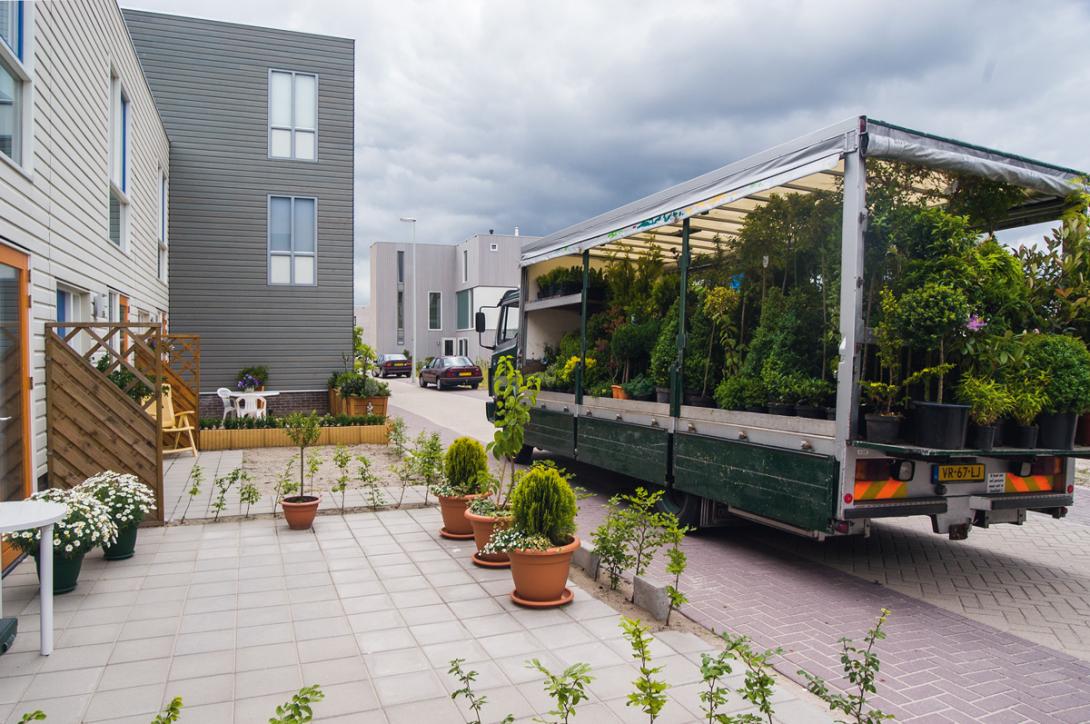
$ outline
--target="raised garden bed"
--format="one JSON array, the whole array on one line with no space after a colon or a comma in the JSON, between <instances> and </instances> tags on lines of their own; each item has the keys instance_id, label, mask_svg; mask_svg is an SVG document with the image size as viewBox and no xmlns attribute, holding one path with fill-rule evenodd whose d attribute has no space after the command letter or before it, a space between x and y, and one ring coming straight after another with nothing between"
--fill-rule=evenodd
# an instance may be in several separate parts
<instances>
[{"instance_id":1,"label":"raised garden bed","mask_svg":"<svg viewBox=\"0 0 1090 724\"><path fill-rule=\"evenodd\" d=\"M230 421L231 429L221 428L202 420L200 434L200 448L204 451L269 447L289 447L294 445L283 428L278 426L275 417L264 421ZM323 425L316 445L388 444L388 427L385 418L372 416L353 419L326 418L330 424Z\"/></svg>"}]
</instances>

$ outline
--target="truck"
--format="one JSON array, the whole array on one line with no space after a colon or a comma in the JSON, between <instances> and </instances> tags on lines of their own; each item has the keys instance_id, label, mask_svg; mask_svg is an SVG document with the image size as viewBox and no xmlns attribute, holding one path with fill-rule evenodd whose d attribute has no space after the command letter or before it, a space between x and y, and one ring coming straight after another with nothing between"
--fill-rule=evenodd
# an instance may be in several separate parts
<instances>
[{"instance_id":1,"label":"truck","mask_svg":"<svg viewBox=\"0 0 1090 724\"><path fill-rule=\"evenodd\" d=\"M1062 518L1073 503L1074 458L1090 456L1090 448L1078 446L1035 447L920 444L912 435L877 442L868 435L861 390L868 374L900 385L875 358L880 336L875 288L897 278L884 256L874 262L875 229L890 221L871 218L868 189L882 200L874 175L883 170L908 168L899 179L917 200L920 218L950 202L947 184L965 195L977 187L1007 201L974 234L990 234L1060 219L1072 210L1072 195L1086 190L1081 172L859 116L811 133L524 244L521 251L521 286L475 316L483 347L491 349L491 367L506 356L527 372L549 369L571 374L568 389L541 389L526 429L525 456L535 448L665 488L663 504L689 526L708 527L744 519L816 539L869 533L873 520L928 515L935 533L964 540L972 527L1024 522L1029 511ZM686 357L699 359L716 341L694 348L694 304L689 291L695 271L727 254L743 233L760 260L722 285L767 305L770 295L769 254L789 254L775 235L763 257L751 215L768 206L808 197L837 205L829 243L831 272L813 273L807 284L825 285L831 342L821 352L832 404L826 419L772 414L762 409L718 409L685 394ZM640 262L661 264L679 288L674 304L651 315L677 331L666 379L654 401L617 398L587 384L596 340L588 338L588 320L596 320L602 276L611 264ZM579 347L563 370L556 360L559 345L572 349L577 336ZM552 269L580 269L560 282L543 289ZM790 263L783 262L783 289L789 287ZM905 352L895 348L891 364L899 368ZM739 346L753 350L759 343L744 338ZM934 373L922 386L934 391ZM936 360L933 349L916 353ZM959 346L969 333L957 330Z\"/></svg>"}]
</instances>

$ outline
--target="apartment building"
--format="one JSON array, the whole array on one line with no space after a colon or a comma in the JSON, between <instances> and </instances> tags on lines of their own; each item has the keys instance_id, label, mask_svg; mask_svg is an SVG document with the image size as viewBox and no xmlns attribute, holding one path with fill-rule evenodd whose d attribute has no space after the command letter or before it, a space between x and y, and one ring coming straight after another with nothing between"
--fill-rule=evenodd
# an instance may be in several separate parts
<instances>
[{"instance_id":1,"label":"apartment building","mask_svg":"<svg viewBox=\"0 0 1090 724\"><path fill-rule=\"evenodd\" d=\"M353 275L354 40L131 10L124 10L129 30L170 139L170 325L173 332L200 334L202 414L218 414L217 387L232 387L241 368L261 364L269 368L269 387L281 393L269 403L272 413L327 408L326 379L352 350Z\"/></svg>"},{"instance_id":2,"label":"apartment building","mask_svg":"<svg viewBox=\"0 0 1090 724\"><path fill-rule=\"evenodd\" d=\"M167 135L119 9L113 0L40 2L0 1L0 457L0 500L23 498L46 472L45 323L53 321L160 321L168 311L170 158Z\"/></svg>"},{"instance_id":3,"label":"apartment building","mask_svg":"<svg viewBox=\"0 0 1090 724\"><path fill-rule=\"evenodd\" d=\"M412 350L413 316L416 315L417 357L423 359L431 356L460 354L475 359L487 357L487 351L481 348L474 327L475 312L482 307L494 306L506 290L518 287L520 245L537 237L488 233L473 236L458 244L415 244L415 298L413 285L414 253L412 244L376 242L370 246L370 301L364 312L364 339L378 354ZM486 318L494 324L494 316L486 311Z\"/></svg>"}]
</instances>

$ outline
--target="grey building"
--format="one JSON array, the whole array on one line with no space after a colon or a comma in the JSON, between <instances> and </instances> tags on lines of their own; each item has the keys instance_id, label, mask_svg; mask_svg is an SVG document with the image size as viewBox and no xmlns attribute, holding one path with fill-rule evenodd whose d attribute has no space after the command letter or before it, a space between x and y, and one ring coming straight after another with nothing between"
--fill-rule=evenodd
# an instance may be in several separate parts
<instances>
[{"instance_id":1,"label":"grey building","mask_svg":"<svg viewBox=\"0 0 1090 724\"><path fill-rule=\"evenodd\" d=\"M354 40L132 10L123 11L128 28L170 140L169 267L169 325L172 331L201 335L201 365L202 409L207 413L216 407L215 388L233 385L241 367L265 364L270 370L269 388L282 392L271 404L272 412L326 408L325 382L352 349L353 267Z\"/></svg>"},{"instance_id":2,"label":"grey building","mask_svg":"<svg viewBox=\"0 0 1090 724\"><path fill-rule=\"evenodd\" d=\"M477 234L458 244L416 244L416 300L413 296L413 247L407 243L374 242L370 249L370 301L363 314L364 339L378 354L412 350L412 315L416 314L417 356L421 359L442 354L462 354L474 359L485 358L488 352L481 349L474 327L474 314L480 307L495 305L506 290L518 287L520 246L534 236ZM491 327L495 316L485 311Z\"/></svg>"}]
</instances>

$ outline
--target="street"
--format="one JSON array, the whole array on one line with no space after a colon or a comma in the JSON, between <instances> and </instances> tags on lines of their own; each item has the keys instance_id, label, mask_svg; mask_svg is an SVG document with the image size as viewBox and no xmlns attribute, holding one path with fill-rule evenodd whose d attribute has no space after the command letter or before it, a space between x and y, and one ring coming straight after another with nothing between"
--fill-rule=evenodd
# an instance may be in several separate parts
<instances>
[{"instance_id":1,"label":"street","mask_svg":"<svg viewBox=\"0 0 1090 724\"><path fill-rule=\"evenodd\" d=\"M1090 512L1077 507L1079 498L1069 518L1058 520L1031 513L1024 526L1000 525L986 530L974 529L967 541L954 542L932 533L928 519L920 517L874 524L871 538L843 538L820 543L756 525L702 532L686 540L690 566L682 580L692 602L682 612L707 627L746 633L762 646L784 648L776 669L798 682L799 667L835 680L839 670L839 638L846 635L859 641L884 607L892 609L887 639L877 645L883 671L875 704L903 720L956 721L1090 721ZM438 391L392 380L391 414L404 416L411 430L436 428L447 442L463 433L487 442L493 429L484 416L485 390ZM579 485L597 494L581 502L580 535L586 537L601 518L607 496L634 483L614 474L564 460Z\"/></svg>"}]
</instances>

